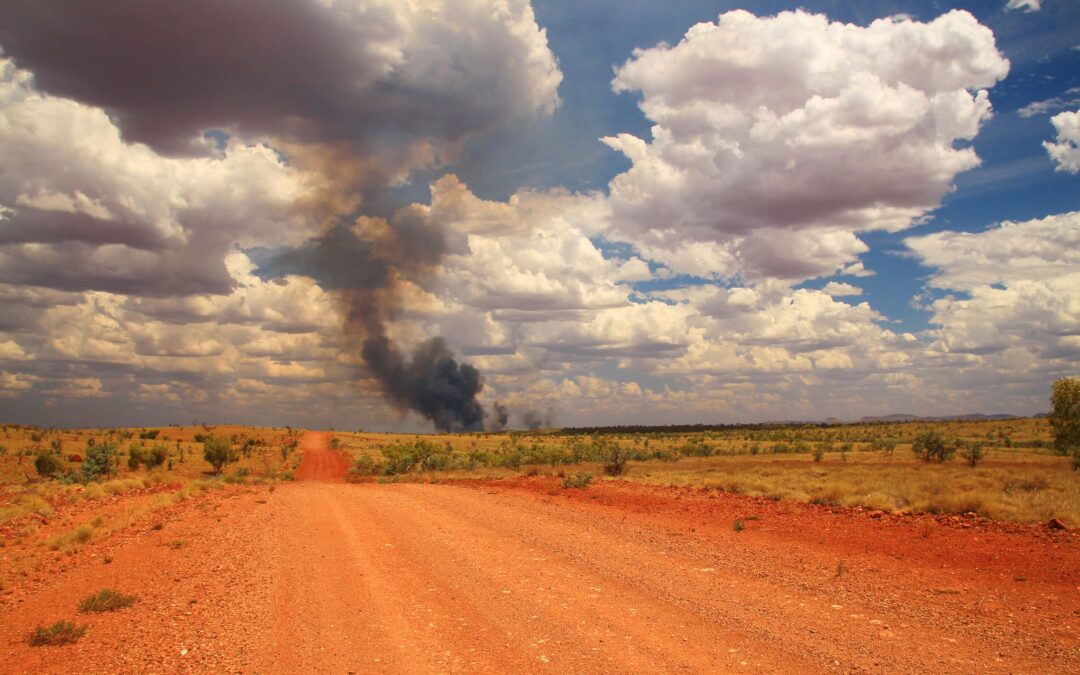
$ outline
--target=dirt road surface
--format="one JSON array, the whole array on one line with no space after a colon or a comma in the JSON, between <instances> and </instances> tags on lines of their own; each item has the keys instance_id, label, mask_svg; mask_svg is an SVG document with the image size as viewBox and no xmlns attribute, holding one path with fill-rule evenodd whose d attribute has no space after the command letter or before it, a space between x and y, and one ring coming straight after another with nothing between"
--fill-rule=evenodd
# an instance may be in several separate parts
<instances>
[{"instance_id":1,"label":"dirt road surface","mask_svg":"<svg viewBox=\"0 0 1080 675\"><path fill-rule=\"evenodd\" d=\"M955 525L930 530L900 519L748 498L607 482L581 490L561 490L551 479L456 485L339 483L343 465L326 446L326 436L309 435L299 476L323 479L220 493L178 506L163 517L161 529L144 528L83 549L0 595L0 672L488 673L945 672L1080 672L1080 543L1073 532ZM34 625L65 618L89 624L86 636L74 646L27 647L24 637ZM77 599L105 586L140 596L134 607L100 616L75 614Z\"/></svg>"},{"instance_id":2,"label":"dirt road surface","mask_svg":"<svg viewBox=\"0 0 1080 675\"><path fill-rule=\"evenodd\" d=\"M301 444L302 460L296 472L295 479L302 482L310 481L323 482L342 482L349 467L349 461L346 456L329 448L330 441L329 434L323 433L306 433L302 439Z\"/></svg>"}]
</instances>

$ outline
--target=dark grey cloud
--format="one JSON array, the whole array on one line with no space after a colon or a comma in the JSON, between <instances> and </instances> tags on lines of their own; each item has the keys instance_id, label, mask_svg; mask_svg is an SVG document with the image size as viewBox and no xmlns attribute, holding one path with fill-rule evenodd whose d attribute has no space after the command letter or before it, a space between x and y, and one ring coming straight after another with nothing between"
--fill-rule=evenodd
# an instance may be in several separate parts
<instances>
[{"instance_id":1,"label":"dark grey cloud","mask_svg":"<svg viewBox=\"0 0 1080 675\"><path fill-rule=\"evenodd\" d=\"M515 114L551 103L559 77L553 60L529 62L534 45L514 34L477 3L451 2L444 17L413 11L403 3L341 2L330 5L314 0L140 0L42 0L0 3L0 47L22 67L33 72L38 87L51 94L71 98L106 109L131 141L143 142L168 153L192 152L192 139L211 129L280 136L303 142L372 141L378 138L390 143L419 138L457 140ZM518 18L532 18L518 4ZM517 65L534 72L507 72Z\"/></svg>"},{"instance_id":2,"label":"dark grey cloud","mask_svg":"<svg viewBox=\"0 0 1080 675\"><path fill-rule=\"evenodd\" d=\"M151 297L164 297L182 295L228 293L235 283L220 257L199 259L191 254L191 249L184 249L173 255L164 255L123 246L98 247L80 242L65 242L44 246L26 244L0 246L0 282L25 285L74 292L93 290Z\"/></svg>"}]
</instances>

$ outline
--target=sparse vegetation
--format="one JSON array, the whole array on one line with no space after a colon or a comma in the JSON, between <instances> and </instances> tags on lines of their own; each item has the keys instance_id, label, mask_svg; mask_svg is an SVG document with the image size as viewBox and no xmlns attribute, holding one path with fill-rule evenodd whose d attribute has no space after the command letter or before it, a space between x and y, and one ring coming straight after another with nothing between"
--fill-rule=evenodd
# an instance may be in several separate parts
<instances>
[{"instance_id":1,"label":"sparse vegetation","mask_svg":"<svg viewBox=\"0 0 1080 675\"><path fill-rule=\"evenodd\" d=\"M37 473L44 478L52 478L61 472L63 468L63 464L58 456L50 452L43 451L37 455L34 462L34 466Z\"/></svg>"},{"instance_id":2,"label":"sparse vegetation","mask_svg":"<svg viewBox=\"0 0 1080 675\"><path fill-rule=\"evenodd\" d=\"M961 447L959 453L962 459L974 469L982 460L985 456L984 444L979 441L965 441Z\"/></svg>"},{"instance_id":3,"label":"sparse vegetation","mask_svg":"<svg viewBox=\"0 0 1080 675\"><path fill-rule=\"evenodd\" d=\"M213 473L216 475L221 473L225 464L237 461L236 454L227 440L212 436L204 437L204 459L211 465Z\"/></svg>"},{"instance_id":4,"label":"sparse vegetation","mask_svg":"<svg viewBox=\"0 0 1080 675\"><path fill-rule=\"evenodd\" d=\"M593 482L593 477L592 473L582 472L566 475L562 481L562 487L565 489L581 489L589 486Z\"/></svg>"},{"instance_id":5,"label":"sparse vegetation","mask_svg":"<svg viewBox=\"0 0 1080 675\"><path fill-rule=\"evenodd\" d=\"M956 450L936 431L929 430L917 435L912 445L912 450L916 457L926 462L943 462L952 457Z\"/></svg>"},{"instance_id":6,"label":"sparse vegetation","mask_svg":"<svg viewBox=\"0 0 1080 675\"><path fill-rule=\"evenodd\" d=\"M1054 448L1060 455L1072 455L1072 470L1080 470L1080 377L1058 379L1053 384L1051 398L1052 409L1049 418Z\"/></svg>"},{"instance_id":7,"label":"sparse vegetation","mask_svg":"<svg viewBox=\"0 0 1080 675\"><path fill-rule=\"evenodd\" d=\"M79 603L78 608L80 612L89 613L114 611L131 606L137 600L136 596L123 594L110 589L102 589L97 593L84 597Z\"/></svg>"},{"instance_id":8,"label":"sparse vegetation","mask_svg":"<svg viewBox=\"0 0 1080 675\"><path fill-rule=\"evenodd\" d=\"M27 642L32 646L51 646L68 644L76 642L86 634L86 625L77 625L70 621L62 620L48 626L38 626L28 635Z\"/></svg>"},{"instance_id":9,"label":"sparse vegetation","mask_svg":"<svg viewBox=\"0 0 1080 675\"><path fill-rule=\"evenodd\" d=\"M620 476L626 471L626 465L630 458L630 452L619 443L612 444L607 454L607 460L603 467L606 474L612 476Z\"/></svg>"}]
</instances>

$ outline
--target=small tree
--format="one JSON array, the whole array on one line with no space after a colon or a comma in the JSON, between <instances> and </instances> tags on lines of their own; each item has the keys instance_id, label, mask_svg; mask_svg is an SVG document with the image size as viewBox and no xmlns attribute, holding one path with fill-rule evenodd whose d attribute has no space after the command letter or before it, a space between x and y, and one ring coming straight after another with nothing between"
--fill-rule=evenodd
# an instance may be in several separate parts
<instances>
[{"instance_id":1,"label":"small tree","mask_svg":"<svg viewBox=\"0 0 1080 675\"><path fill-rule=\"evenodd\" d=\"M1054 440L1054 448L1061 455L1072 455L1072 468L1080 471L1080 377L1070 377L1056 380L1052 386L1051 404L1052 408L1049 416L1049 420Z\"/></svg>"},{"instance_id":2,"label":"small tree","mask_svg":"<svg viewBox=\"0 0 1080 675\"><path fill-rule=\"evenodd\" d=\"M630 454L628 450L623 448L617 441L611 443L607 451L606 462L603 467L605 473L612 476L618 476L623 474L626 469L626 464L630 458Z\"/></svg>"},{"instance_id":3,"label":"small tree","mask_svg":"<svg viewBox=\"0 0 1080 675\"><path fill-rule=\"evenodd\" d=\"M37 472L42 478L50 478L54 476L62 470L63 466L59 458L52 453L42 452L35 459L34 465Z\"/></svg>"},{"instance_id":4,"label":"small tree","mask_svg":"<svg viewBox=\"0 0 1080 675\"><path fill-rule=\"evenodd\" d=\"M82 482L89 482L105 476L110 476L116 474L118 461L115 442L97 444L87 448L86 458L82 465L78 479Z\"/></svg>"},{"instance_id":5,"label":"small tree","mask_svg":"<svg viewBox=\"0 0 1080 675\"><path fill-rule=\"evenodd\" d=\"M986 457L983 443L978 441L967 441L961 448L959 453L962 458L973 468Z\"/></svg>"},{"instance_id":6,"label":"small tree","mask_svg":"<svg viewBox=\"0 0 1080 675\"><path fill-rule=\"evenodd\" d=\"M935 461L940 463L953 456L955 450L937 431L929 430L919 434L914 440L912 447L913 453L925 462Z\"/></svg>"},{"instance_id":7,"label":"small tree","mask_svg":"<svg viewBox=\"0 0 1080 675\"><path fill-rule=\"evenodd\" d=\"M214 436L210 436L204 439L204 458L211 466L214 474L220 474L225 464L236 461L236 456L227 440L218 438Z\"/></svg>"}]
</instances>

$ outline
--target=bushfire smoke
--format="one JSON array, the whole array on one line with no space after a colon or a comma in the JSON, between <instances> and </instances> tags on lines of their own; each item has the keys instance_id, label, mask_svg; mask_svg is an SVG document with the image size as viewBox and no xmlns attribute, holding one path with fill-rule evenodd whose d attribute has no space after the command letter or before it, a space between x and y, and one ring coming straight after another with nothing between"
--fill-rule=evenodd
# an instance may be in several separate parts
<instances>
[{"instance_id":1,"label":"bushfire smoke","mask_svg":"<svg viewBox=\"0 0 1080 675\"><path fill-rule=\"evenodd\" d=\"M0 54L33 73L39 90L107 110L128 143L142 142L159 156L199 155L208 166L224 157L223 147L266 146L280 155L301 196L281 219L313 239L263 265L260 274L302 274L313 278L340 301L348 348L364 363L391 405L419 413L445 432L481 429L486 415L477 399L484 380L473 366L457 362L442 338L429 339L407 356L389 329L406 308L409 285L423 285L444 253L443 233L437 223L428 222L422 207L404 207L388 219L373 215L372 197L386 195L416 172L454 162L468 139L528 115L555 111L562 74L526 0L452 0L437 3L295 0L247 2L145 0L140 2L38 0L28 3L0 3ZM209 292L228 292L231 281L222 259L236 242L248 247L267 226L253 210L236 236L218 230L213 214L199 214L192 227L213 222L213 243L190 255L222 279ZM176 241L202 241L187 230Z\"/></svg>"},{"instance_id":2,"label":"bushfire smoke","mask_svg":"<svg viewBox=\"0 0 1080 675\"><path fill-rule=\"evenodd\" d=\"M444 250L440 231L409 208L400 210L390 221L361 216L352 228L336 225L325 235L277 258L263 269L270 274L299 273L316 279L325 288L332 291L341 307L348 347L363 360L367 372L377 381L384 396L396 409L414 411L432 422L439 431L457 432L483 430L486 414L477 397L484 385L479 371L470 364L458 362L441 336L420 343L409 356L388 336L388 324L403 312L402 284L424 281Z\"/></svg>"}]
</instances>

